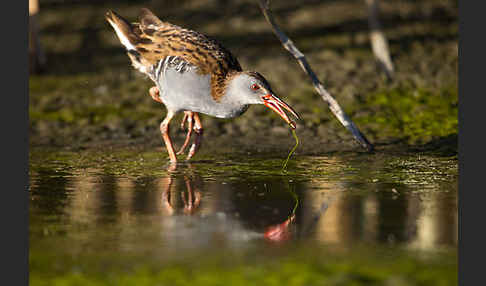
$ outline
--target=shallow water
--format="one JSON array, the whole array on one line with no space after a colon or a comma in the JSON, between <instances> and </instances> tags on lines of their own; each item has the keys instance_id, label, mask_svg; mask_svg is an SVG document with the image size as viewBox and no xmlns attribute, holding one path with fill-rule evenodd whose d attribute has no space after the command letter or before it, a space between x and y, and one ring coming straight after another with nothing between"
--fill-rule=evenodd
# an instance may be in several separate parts
<instances>
[{"instance_id":1,"label":"shallow water","mask_svg":"<svg viewBox=\"0 0 486 286\"><path fill-rule=\"evenodd\" d=\"M457 207L458 192L457 157L439 157L423 154L395 154L391 152L368 154L348 152L316 156L292 156L286 173L281 172L283 159L276 154L257 153L250 156L218 154L201 156L192 162L169 166L165 154L152 150L114 149L74 151L45 150L33 148L30 153L30 233L31 269L36 267L35 261L45 254L79 258L97 255L128 255L161 261L174 261L207 253L257 253L263 257L270 246L302 247L321 246L336 249L352 249L364 245L369 248L389 247L428 254L444 251L456 252L458 236ZM62 270L64 266L60 263L56 269Z\"/></svg>"},{"instance_id":2,"label":"shallow water","mask_svg":"<svg viewBox=\"0 0 486 286\"><path fill-rule=\"evenodd\" d=\"M170 166L158 152L132 153L127 149L123 153L95 152L50 152L31 155L30 184L31 243L35 244L53 236L62 236L70 243L70 239L84 243L105 244L98 235L103 234L112 244L113 250L135 249L139 247L150 247L155 243L160 251L198 247L210 247L216 239L237 247L244 241L264 239L266 230L286 221L295 209L295 216L288 228L289 238L298 243L309 240L324 244L346 244L354 242L387 243L399 243L429 249L445 246L455 246L457 242L457 161L453 158L439 158L425 155L341 154L292 158L287 174L280 171L282 160L265 154L250 158L213 158ZM90 159L94 159L93 166L89 164Z\"/></svg>"}]
</instances>

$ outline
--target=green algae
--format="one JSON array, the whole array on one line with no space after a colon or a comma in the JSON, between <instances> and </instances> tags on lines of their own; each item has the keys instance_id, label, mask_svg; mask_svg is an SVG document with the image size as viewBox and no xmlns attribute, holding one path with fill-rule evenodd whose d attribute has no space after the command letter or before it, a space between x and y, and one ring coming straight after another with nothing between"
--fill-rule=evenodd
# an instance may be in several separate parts
<instances>
[{"instance_id":1,"label":"green algae","mask_svg":"<svg viewBox=\"0 0 486 286\"><path fill-rule=\"evenodd\" d=\"M393 12L397 21L412 9L422 10L439 9L447 21L438 22L428 18L423 21L400 21L387 31L391 37L390 47L398 70L393 83L386 83L373 67L374 59L369 47L366 31L348 34L348 29L320 32L324 29L360 19L360 15L336 13L323 19L321 12L329 11L326 2L312 6L305 5L299 8L299 13L309 14L306 18L320 20L301 23L289 30L297 45L307 49L305 53L324 85L371 142L405 140L411 144L422 144L457 133L457 16L452 2L439 4L432 1L421 1ZM166 110L147 95L152 82L133 70L126 55L99 12L100 6L76 5L76 13L84 15L75 19L69 26L63 25L74 8L70 6L61 7L47 5L40 17L41 41L46 50L49 61L48 70L43 74L29 76L29 95L30 139L33 144L48 144L65 145L121 138L155 138L160 140L157 131ZM288 61L287 54L278 43L258 40L263 36L255 31L254 27L268 28L264 22L252 20L251 24L239 26L237 36L233 38L224 25L208 25L192 24L231 45L230 50L239 50L237 55L248 68L258 70L268 78L277 93L288 101L302 117L302 130L307 131L299 135L303 142L318 141L333 141L339 146L352 141L349 132L335 119L303 73L295 67L295 61ZM240 118L233 120L221 120L204 116L205 134L220 136L225 133L230 138L284 133L279 118L264 108L252 107ZM137 3L117 5L117 9L128 17L136 17ZM187 7L181 7L174 15L174 22L181 21L190 26L192 17L184 17ZM353 11L346 7L355 3L338 3L342 10ZM224 17L215 20L225 22Z\"/></svg>"},{"instance_id":2,"label":"green algae","mask_svg":"<svg viewBox=\"0 0 486 286\"><path fill-rule=\"evenodd\" d=\"M291 149L282 167L282 172L286 173L287 171L287 165L291 156L295 151L297 148L299 144L299 142L298 138L294 129L292 129L292 134L296 142L294 147Z\"/></svg>"},{"instance_id":3,"label":"green algae","mask_svg":"<svg viewBox=\"0 0 486 286\"><path fill-rule=\"evenodd\" d=\"M456 87L451 87L435 91L416 89L397 88L395 89L376 92L365 96L365 102L367 107L371 112L364 116L357 117L356 120L361 126L367 126L372 132L378 136L384 136L408 140L407 141L412 144L423 144L428 142L435 138L445 137L458 134L458 95Z\"/></svg>"},{"instance_id":4,"label":"green algae","mask_svg":"<svg viewBox=\"0 0 486 286\"><path fill-rule=\"evenodd\" d=\"M157 240L138 238L136 246L147 245L150 251L137 254L114 250L117 241L112 234L120 231L134 232L134 221L122 227L95 223L67 224L61 209L72 194L63 194L63 184L72 179L95 178L111 185L114 179L132 180L138 187L136 193L153 192L144 183L169 176L168 160L158 128L166 110L148 96L150 80L137 75L103 17L104 5L46 5L40 15L41 40L48 54L48 73L29 76L29 108L30 128L29 173L32 185L43 179L46 190L31 192L31 205L48 213L30 213L30 285L378 285L457 285L457 254L455 250L438 253L417 252L395 245L357 247L354 242L348 251L338 252L335 247L321 248L310 242L296 249L287 244L277 247L266 244L242 258L240 253L222 253L220 248L191 254L178 252L164 260L154 254L161 246ZM176 24L187 24L213 35L228 44L246 68L258 70L268 78L277 93L296 109L303 119L298 130L302 143L287 172L282 174L282 156L291 140L279 117L262 107L254 107L235 121L203 117L206 138L200 151L190 163L181 163L182 175L198 174L205 182L232 183L245 182L238 191L253 208L263 203L258 193L244 187L270 181L283 183L266 186L264 195L291 202L288 206L297 215L308 206L303 196L301 205L294 187L301 185L333 191L333 184L340 185L347 195L355 197L377 194L399 200L404 197L432 201L428 196L456 194L458 173L457 140L443 140L457 135L457 17L450 1L419 1L388 9L390 46L397 73L394 83L386 83L375 69L367 32L358 28L357 22L366 23L366 19L354 13L327 13L329 4L325 1L290 9L301 16L288 24L289 34L304 52L324 85L371 142L407 142L388 151L378 144L376 154L329 151L332 141L340 146L353 140L347 130L335 119L302 72L277 41L271 44L263 30L269 26L249 9L240 11L248 23L229 30L226 15L218 15L208 24L200 23L201 17L187 17L198 10L185 11L184 7L169 11ZM140 2L116 7L124 15L135 20ZM360 11L360 3L344 2L330 4L346 11ZM83 240L89 231L95 233L93 241ZM408 144L426 144L423 149L412 149ZM209 2L210 13L222 11ZM236 140L248 148L227 144ZM104 193L97 188L86 194ZM83 17L72 18L72 11ZM66 149L52 148L56 143Z\"/></svg>"},{"instance_id":5,"label":"green algae","mask_svg":"<svg viewBox=\"0 0 486 286\"><path fill-rule=\"evenodd\" d=\"M308 156L300 155L295 157L293 167L282 174L281 160L272 152L250 156L238 153L229 154L216 150L209 150L209 153L203 154L191 162L185 162L180 164L192 167L205 178L222 177L229 181L235 178L245 177L249 180L258 180L268 178L279 178L284 177L299 181L306 181L321 178L339 178L343 180L364 180L369 181L376 179L382 182L393 182L397 183L420 182L425 186L437 183L457 180L458 174L458 156L437 156L432 153L422 152L418 153L410 151L397 153L393 150L371 154L339 153L322 156ZM57 170L74 170L79 173L94 169L99 173L121 176L125 175L136 176L157 176L167 174L168 162L168 156L164 150L154 150L150 148L136 147L129 148L125 147L116 148L112 147L97 148L82 150L59 150L54 148L34 147L29 154L30 166L30 173L45 168L53 168Z\"/></svg>"},{"instance_id":6,"label":"green algae","mask_svg":"<svg viewBox=\"0 0 486 286\"><path fill-rule=\"evenodd\" d=\"M207 254L186 262L163 262L147 261L133 265L127 261L135 261L134 257L115 256L116 258L108 256L83 257L79 260L62 256L64 266L54 275L52 268L59 264L59 260L51 256L44 256L39 253L31 254L30 267L30 285L158 285L329 285L457 285L457 256L453 253L436 254L433 258L423 258L412 253L402 250L373 249L360 247L352 253L348 251L340 252L317 247L313 248L295 248L277 256L278 260L266 258L262 259L258 254L254 257L235 255L230 259L217 254ZM383 254L378 257L376 253Z\"/></svg>"},{"instance_id":7,"label":"green algae","mask_svg":"<svg viewBox=\"0 0 486 286\"><path fill-rule=\"evenodd\" d=\"M244 155L215 152L191 163L181 163L176 171L168 172L168 158L164 152L140 148L101 148L71 151L36 147L31 149L29 156L31 186L36 187L41 178L48 190L33 192L31 206L36 209L30 218L30 285L189 285L247 285L251 284L266 285L363 285L376 284L399 285L454 285L457 278L457 255L453 247L427 252L419 252L396 245L353 245L347 250L304 242L298 247L288 243L282 247L249 243L255 247L244 251L244 255L236 249L231 255L212 248L171 255L156 255L152 247L165 249L163 242L153 242L153 232L159 232L158 224L144 225L143 215L134 213L130 216L139 220L126 224L112 223L110 215L102 215L95 225L84 222L69 223L59 209L68 198L63 198L61 189L66 180L95 180L99 188L86 187L86 195L94 196L102 192L101 185L108 189L117 179L130 180L137 186L134 193L153 193L156 189L147 189L149 182L171 175L190 176L197 174L207 183L233 183L240 188L233 190L244 196L244 203L253 211L266 201L259 195L263 190L264 198L269 196L278 201L288 201L284 215L300 217L299 211L309 207L309 201L301 201L295 187L301 183L332 188L333 182L346 185L346 194L350 196L364 196L379 192L380 196L418 196L428 201L427 193L433 196L457 192L457 157L439 157L427 154L389 152L374 154L338 153L322 156L297 156L292 168L284 176L281 172L281 160L272 152L249 157ZM132 235L131 242L136 243L135 250L118 249L114 238L121 232L126 239ZM264 183L268 185L256 191L248 186L257 186ZM121 191L115 189L107 192L116 195ZM39 211L47 206L49 210L47 214ZM101 219L109 222L103 225Z\"/></svg>"}]
</instances>

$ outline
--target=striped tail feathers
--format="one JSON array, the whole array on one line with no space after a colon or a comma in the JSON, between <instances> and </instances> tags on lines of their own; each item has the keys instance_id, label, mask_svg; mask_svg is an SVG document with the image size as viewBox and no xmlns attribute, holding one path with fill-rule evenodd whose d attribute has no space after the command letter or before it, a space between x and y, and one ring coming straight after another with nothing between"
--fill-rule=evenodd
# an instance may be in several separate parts
<instances>
[{"instance_id":1,"label":"striped tail feathers","mask_svg":"<svg viewBox=\"0 0 486 286\"><path fill-rule=\"evenodd\" d=\"M114 29L120 41L127 50L128 55L134 68L145 74L150 75L151 67L153 64L143 57L138 50L138 47L143 41L139 35L141 32L138 26L130 24L130 23L113 11L109 10L105 16L106 19L111 25Z\"/></svg>"},{"instance_id":2,"label":"striped tail feathers","mask_svg":"<svg viewBox=\"0 0 486 286\"><path fill-rule=\"evenodd\" d=\"M130 23L115 12L110 9L105 15L106 20L109 22L114 29L121 43L125 46L127 50L136 50L136 47L135 47L140 40L139 36L134 32L134 27Z\"/></svg>"}]
</instances>

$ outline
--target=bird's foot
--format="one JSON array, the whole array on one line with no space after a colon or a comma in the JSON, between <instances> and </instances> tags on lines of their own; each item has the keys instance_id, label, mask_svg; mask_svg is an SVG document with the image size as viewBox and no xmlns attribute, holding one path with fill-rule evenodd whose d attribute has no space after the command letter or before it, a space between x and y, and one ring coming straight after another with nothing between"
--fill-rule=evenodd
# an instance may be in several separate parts
<instances>
[{"instance_id":1,"label":"bird's foot","mask_svg":"<svg viewBox=\"0 0 486 286\"><path fill-rule=\"evenodd\" d=\"M160 126L161 133L167 148L171 164L177 164L177 159L176 155L183 154L185 150L189 143L191 136L194 130L195 135L194 142L191 146L186 161L191 159L195 154L198 150L201 144L202 140L203 130L201 120L196 112L185 111L183 121L182 119L181 127L184 128L186 122L188 122L188 129L184 143L180 150L176 153L173 147L172 142L169 136L169 122L173 117L175 113L169 111L166 117L163 121Z\"/></svg>"},{"instance_id":2,"label":"bird's foot","mask_svg":"<svg viewBox=\"0 0 486 286\"><path fill-rule=\"evenodd\" d=\"M194 113L190 111L186 111L185 110L183 119L181 123L181 129L184 129L186 121L188 124L188 128L185 140L179 151L178 150L177 155L183 154L186 148L189 143L191 135L192 135L194 118Z\"/></svg>"},{"instance_id":3,"label":"bird's foot","mask_svg":"<svg viewBox=\"0 0 486 286\"><path fill-rule=\"evenodd\" d=\"M195 134L194 143L192 144L187 156L186 161L191 159L195 154L201 145L203 130L201 121L197 113L189 111L185 111L184 116L181 123L181 129L184 129L187 121L188 127L185 140L179 151L178 150L177 155L182 155L189 144L190 139L193 133Z\"/></svg>"},{"instance_id":4,"label":"bird's foot","mask_svg":"<svg viewBox=\"0 0 486 286\"><path fill-rule=\"evenodd\" d=\"M191 214L199 207L201 199L201 194L197 188L194 192L192 187L190 179L188 177L184 176L185 184L186 182L187 200L184 192L181 193L181 197L184 204L184 213L187 214Z\"/></svg>"},{"instance_id":5,"label":"bird's foot","mask_svg":"<svg viewBox=\"0 0 486 286\"><path fill-rule=\"evenodd\" d=\"M153 100L159 102L159 103L163 103L161 99L160 100L160 96L159 89L155 86L154 86L149 89L149 93Z\"/></svg>"},{"instance_id":6,"label":"bird's foot","mask_svg":"<svg viewBox=\"0 0 486 286\"><path fill-rule=\"evenodd\" d=\"M193 128L195 133L195 137L194 142L191 147L187 157L186 160L190 160L195 154L199 149L202 141L203 131L203 129L201 121L197 113L194 113L194 126Z\"/></svg>"}]
</instances>

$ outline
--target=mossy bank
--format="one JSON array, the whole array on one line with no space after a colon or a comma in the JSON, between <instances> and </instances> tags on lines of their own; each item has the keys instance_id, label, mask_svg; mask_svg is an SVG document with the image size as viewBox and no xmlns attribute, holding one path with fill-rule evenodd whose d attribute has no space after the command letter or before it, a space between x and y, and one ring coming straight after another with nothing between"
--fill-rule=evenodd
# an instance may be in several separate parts
<instances>
[{"instance_id":1,"label":"mossy bank","mask_svg":"<svg viewBox=\"0 0 486 286\"><path fill-rule=\"evenodd\" d=\"M233 1L224 9L217 8L217 1L183 1L167 10L150 6L152 2L136 1L131 4L75 4L57 5L46 3L39 17L41 35L40 39L47 53L48 64L43 74L29 76L30 145L71 146L88 146L102 143L113 144L143 144L151 146L163 146L158 129L166 110L147 95L152 82L138 73L130 66L128 58L103 17L105 9L114 9L134 21L140 7L149 6L164 19L211 35L218 39L238 57L244 68L259 71L268 78L277 94L293 106L304 119L298 123L297 133L303 143L298 152L323 152L331 150L358 149L349 132L340 124L314 90L309 79L296 62L282 47L253 1ZM364 134L375 144L399 142L411 145L431 144L435 147L457 150L457 114L458 26L457 3L453 1L396 1L382 2L382 23L389 42L396 73L393 81L388 81L377 69L368 39L368 27L364 3L353 1L304 1L299 5L288 2L273 1L274 13L284 29L306 56L322 82ZM281 138L291 146L292 138L285 123L262 106L254 106L241 117L233 120L224 120L203 116L208 146L234 142L236 137L241 145L250 145L255 139L267 142ZM182 141L184 134L173 129L177 144Z\"/></svg>"}]
</instances>

